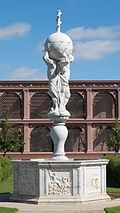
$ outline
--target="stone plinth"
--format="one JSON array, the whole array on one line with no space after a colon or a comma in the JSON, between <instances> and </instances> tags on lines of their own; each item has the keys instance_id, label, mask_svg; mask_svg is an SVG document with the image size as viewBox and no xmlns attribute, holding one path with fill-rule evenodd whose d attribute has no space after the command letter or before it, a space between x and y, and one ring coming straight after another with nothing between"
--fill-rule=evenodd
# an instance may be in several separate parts
<instances>
[{"instance_id":1,"label":"stone plinth","mask_svg":"<svg viewBox=\"0 0 120 213\"><path fill-rule=\"evenodd\" d=\"M35 203L44 202L84 202L101 200L110 199L106 192L106 166L109 160L105 160L83 160L75 161L69 160L69 161L35 160L30 160L12 161L14 174L14 185L13 194L10 199L15 200L27 202L37 202Z\"/></svg>"}]
</instances>

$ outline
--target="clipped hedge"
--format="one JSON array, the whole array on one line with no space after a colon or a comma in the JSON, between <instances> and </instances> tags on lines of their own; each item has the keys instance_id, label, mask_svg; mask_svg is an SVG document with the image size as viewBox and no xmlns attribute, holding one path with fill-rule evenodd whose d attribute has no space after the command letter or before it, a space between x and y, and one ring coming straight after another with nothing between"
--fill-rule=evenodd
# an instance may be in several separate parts
<instances>
[{"instance_id":1,"label":"clipped hedge","mask_svg":"<svg viewBox=\"0 0 120 213\"><path fill-rule=\"evenodd\" d=\"M0 159L0 181L6 180L8 177L12 175L12 166L9 158L7 157L3 157L1 158Z\"/></svg>"},{"instance_id":2,"label":"clipped hedge","mask_svg":"<svg viewBox=\"0 0 120 213\"><path fill-rule=\"evenodd\" d=\"M120 187L120 157L118 156L113 156L109 157L105 157L110 160L109 161L109 162L107 166L107 187Z\"/></svg>"}]
</instances>

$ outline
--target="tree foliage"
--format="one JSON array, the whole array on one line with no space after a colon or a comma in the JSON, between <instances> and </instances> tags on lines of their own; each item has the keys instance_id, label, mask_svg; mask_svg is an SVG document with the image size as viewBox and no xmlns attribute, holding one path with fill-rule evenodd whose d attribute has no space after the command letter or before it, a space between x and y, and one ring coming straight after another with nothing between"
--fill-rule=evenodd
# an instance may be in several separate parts
<instances>
[{"instance_id":1,"label":"tree foliage","mask_svg":"<svg viewBox=\"0 0 120 213\"><path fill-rule=\"evenodd\" d=\"M109 161L109 162L107 166L107 187L115 187L120 188L120 157L118 156L107 156L103 158L110 160Z\"/></svg>"},{"instance_id":2,"label":"tree foliage","mask_svg":"<svg viewBox=\"0 0 120 213\"><path fill-rule=\"evenodd\" d=\"M18 151L18 150L22 149L23 145L22 135L21 130L17 127L13 127L11 123L6 119L4 119L1 121L0 128L1 126L0 137L0 151L3 152L3 156L7 155L6 154L6 152Z\"/></svg>"},{"instance_id":3,"label":"tree foliage","mask_svg":"<svg viewBox=\"0 0 120 213\"><path fill-rule=\"evenodd\" d=\"M112 129L113 132L111 137L107 142L108 147L110 148L117 153L119 151L120 147L120 124L118 120L116 120Z\"/></svg>"}]
</instances>

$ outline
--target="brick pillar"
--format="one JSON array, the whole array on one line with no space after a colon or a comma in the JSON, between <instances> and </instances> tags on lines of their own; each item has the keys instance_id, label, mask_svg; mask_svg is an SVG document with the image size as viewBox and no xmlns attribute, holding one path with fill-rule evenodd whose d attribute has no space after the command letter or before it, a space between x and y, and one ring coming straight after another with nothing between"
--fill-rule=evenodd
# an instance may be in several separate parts
<instances>
[{"instance_id":1,"label":"brick pillar","mask_svg":"<svg viewBox=\"0 0 120 213\"><path fill-rule=\"evenodd\" d=\"M24 91L24 117L23 119L25 120L30 119L30 100L29 91L30 90L26 89ZM25 142L24 147L24 153L29 153L30 151L30 137L29 126L28 124L24 124L24 144Z\"/></svg>"},{"instance_id":2,"label":"brick pillar","mask_svg":"<svg viewBox=\"0 0 120 213\"><path fill-rule=\"evenodd\" d=\"M118 119L120 119L120 90L118 88L118 98L117 96L118 100L118 104L117 108L118 114Z\"/></svg>"},{"instance_id":3,"label":"brick pillar","mask_svg":"<svg viewBox=\"0 0 120 213\"><path fill-rule=\"evenodd\" d=\"M30 119L30 101L29 90L25 89L24 92L24 119Z\"/></svg>"},{"instance_id":4,"label":"brick pillar","mask_svg":"<svg viewBox=\"0 0 120 213\"><path fill-rule=\"evenodd\" d=\"M92 124L87 124L87 152L93 152L93 144L92 131Z\"/></svg>"},{"instance_id":5,"label":"brick pillar","mask_svg":"<svg viewBox=\"0 0 120 213\"><path fill-rule=\"evenodd\" d=\"M24 153L29 153L30 151L30 132L28 124L24 124L24 144L25 142L24 147Z\"/></svg>"},{"instance_id":6,"label":"brick pillar","mask_svg":"<svg viewBox=\"0 0 120 213\"><path fill-rule=\"evenodd\" d=\"M93 112L92 106L93 108L92 99L92 91L89 89L87 89L87 119L92 119L93 116L92 113L93 115L92 110Z\"/></svg>"}]
</instances>

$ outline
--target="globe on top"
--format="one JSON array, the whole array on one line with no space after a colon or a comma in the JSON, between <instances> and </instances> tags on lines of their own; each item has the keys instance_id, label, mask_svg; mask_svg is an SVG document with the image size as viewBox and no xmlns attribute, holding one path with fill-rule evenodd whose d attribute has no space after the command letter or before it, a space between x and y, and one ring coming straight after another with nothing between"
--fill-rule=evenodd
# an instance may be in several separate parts
<instances>
[{"instance_id":1,"label":"globe on top","mask_svg":"<svg viewBox=\"0 0 120 213\"><path fill-rule=\"evenodd\" d=\"M56 27L57 32L50 35L47 39L45 43L45 51L49 51L48 52L51 59L59 61L62 60L65 55L69 58L71 56L73 49L73 45L72 41L70 37L64 33L61 33L60 30L60 26L61 22L60 19L60 15L62 14L59 9L57 12L57 20L56 18L57 24L57 29Z\"/></svg>"}]
</instances>

